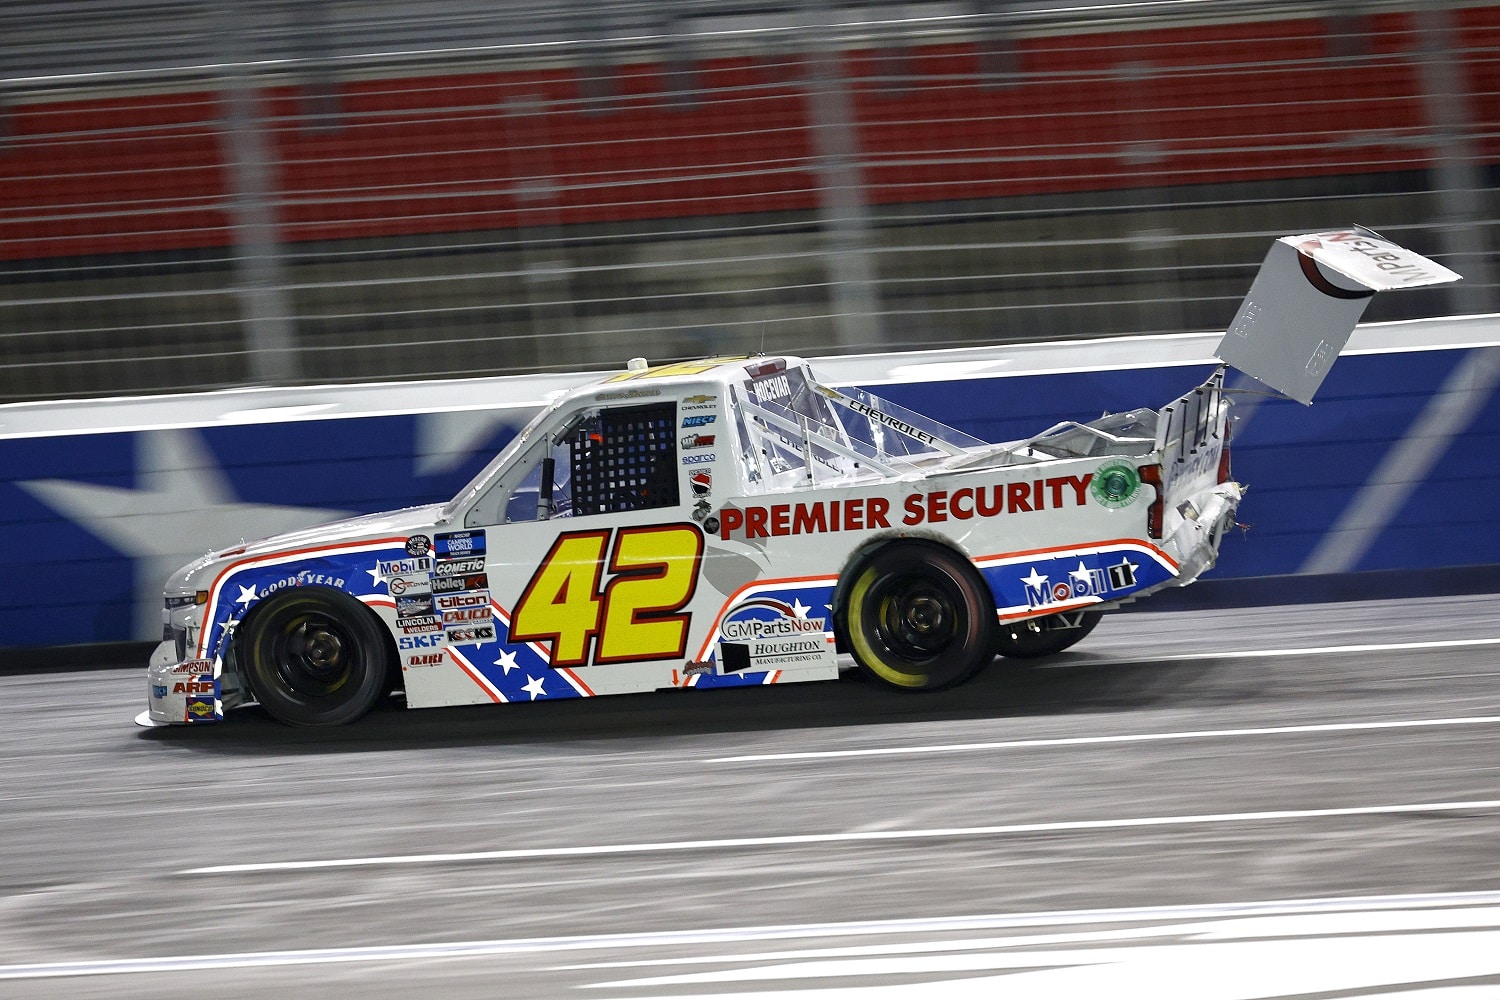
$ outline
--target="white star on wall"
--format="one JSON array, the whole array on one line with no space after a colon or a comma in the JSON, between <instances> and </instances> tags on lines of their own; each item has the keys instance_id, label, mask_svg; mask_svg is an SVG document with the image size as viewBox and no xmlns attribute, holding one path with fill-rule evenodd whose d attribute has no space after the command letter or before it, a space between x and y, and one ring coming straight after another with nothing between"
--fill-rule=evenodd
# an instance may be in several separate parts
<instances>
[{"instance_id":1,"label":"white star on wall","mask_svg":"<svg viewBox=\"0 0 1500 1000\"><path fill-rule=\"evenodd\" d=\"M528 674L528 683L521 688L530 694L532 700L536 700L536 698L545 694L543 686L543 679L539 677L532 677Z\"/></svg>"},{"instance_id":2,"label":"white star on wall","mask_svg":"<svg viewBox=\"0 0 1500 1000\"><path fill-rule=\"evenodd\" d=\"M309 526L347 515L341 510L240 502L223 472L197 432L181 429L138 432L135 444L138 490L61 480L21 481L16 484L135 562L135 639L152 639L160 636L161 592L165 581L179 568L213 549Z\"/></svg>"}]
</instances>

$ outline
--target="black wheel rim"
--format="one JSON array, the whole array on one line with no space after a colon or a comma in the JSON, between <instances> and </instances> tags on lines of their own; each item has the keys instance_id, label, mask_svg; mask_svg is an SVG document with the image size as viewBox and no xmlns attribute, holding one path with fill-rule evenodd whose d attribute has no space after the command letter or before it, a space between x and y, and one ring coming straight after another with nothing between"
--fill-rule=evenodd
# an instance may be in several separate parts
<instances>
[{"instance_id":1,"label":"black wheel rim","mask_svg":"<svg viewBox=\"0 0 1500 1000\"><path fill-rule=\"evenodd\" d=\"M279 677L288 690L304 697L326 697L338 691L349 682L358 648L357 641L348 628L336 617L313 612L303 612L288 616L276 631L271 654Z\"/></svg>"},{"instance_id":2,"label":"black wheel rim","mask_svg":"<svg viewBox=\"0 0 1500 1000\"><path fill-rule=\"evenodd\" d=\"M890 580L877 594L876 630L883 645L893 655L913 663L929 662L949 650L962 629L961 602L945 581L921 576L906 576Z\"/></svg>"}]
</instances>

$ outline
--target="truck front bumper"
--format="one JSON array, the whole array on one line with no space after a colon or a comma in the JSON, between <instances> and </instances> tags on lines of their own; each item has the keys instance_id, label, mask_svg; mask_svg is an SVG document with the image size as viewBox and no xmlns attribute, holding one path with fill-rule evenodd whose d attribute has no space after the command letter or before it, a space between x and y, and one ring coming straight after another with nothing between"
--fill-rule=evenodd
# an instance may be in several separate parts
<instances>
[{"instance_id":1,"label":"truck front bumper","mask_svg":"<svg viewBox=\"0 0 1500 1000\"><path fill-rule=\"evenodd\" d=\"M224 710L220 687L219 668L215 661L196 659L179 661L174 641L164 641L152 652L147 671L147 710L136 717L135 723L146 727L179 724L194 724L222 721Z\"/></svg>"}]
</instances>

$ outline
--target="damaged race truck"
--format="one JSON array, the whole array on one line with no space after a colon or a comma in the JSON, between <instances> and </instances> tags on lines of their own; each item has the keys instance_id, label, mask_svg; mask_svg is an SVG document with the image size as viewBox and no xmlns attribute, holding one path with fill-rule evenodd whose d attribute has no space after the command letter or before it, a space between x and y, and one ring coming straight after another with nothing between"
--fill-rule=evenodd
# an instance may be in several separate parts
<instances>
[{"instance_id":1,"label":"damaged race truck","mask_svg":"<svg viewBox=\"0 0 1500 1000\"><path fill-rule=\"evenodd\" d=\"M791 357L722 358L650 368L643 360L566 394L535 417L451 502L349 519L211 553L177 572L165 586L164 639L150 659L143 725L211 723L252 702L288 725L350 723L395 690L413 707L570 698L674 688L710 688L836 679L844 650L860 668L896 688L923 692L959 684L998 656L1039 657L1062 651L1089 634L1104 612L1162 589L1190 584L1212 565L1245 489L1231 478L1228 442L1232 405L1223 383L1228 364L1307 404L1375 291L1456 281L1458 274L1358 227L1276 240L1216 355L1223 363L1206 382L1165 406L1059 424L1025 440L990 444L858 389L825 386L804 360Z\"/></svg>"}]
</instances>

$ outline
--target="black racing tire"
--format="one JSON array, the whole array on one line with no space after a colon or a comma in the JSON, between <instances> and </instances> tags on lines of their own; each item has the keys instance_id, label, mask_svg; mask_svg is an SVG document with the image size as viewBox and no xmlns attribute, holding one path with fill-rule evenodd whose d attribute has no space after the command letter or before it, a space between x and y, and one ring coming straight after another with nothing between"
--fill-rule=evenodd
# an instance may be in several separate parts
<instances>
[{"instance_id":1,"label":"black racing tire","mask_svg":"<svg viewBox=\"0 0 1500 1000\"><path fill-rule=\"evenodd\" d=\"M1089 635L1103 616L1103 612L1085 612L1076 627L1058 627L1059 614L1002 625L998 630L996 649L998 654L1007 658L1030 659L1053 655L1070 647Z\"/></svg>"},{"instance_id":2,"label":"black racing tire","mask_svg":"<svg viewBox=\"0 0 1500 1000\"><path fill-rule=\"evenodd\" d=\"M906 691L931 691L951 687L968 679L994 658L996 611L990 590L969 561L953 551L933 544L895 543L880 549L855 569L842 604L841 631L856 662L877 680Z\"/></svg>"},{"instance_id":3,"label":"black racing tire","mask_svg":"<svg viewBox=\"0 0 1500 1000\"><path fill-rule=\"evenodd\" d=\"M363 604L345 593L318 588L299 588L273 596L257 609L242 643L240 662L252 692L265 710L276 719L291 726L332 726L350 723L366 713L390 688L391 646L382 624Z\"/></svg>"}]
</instances>

